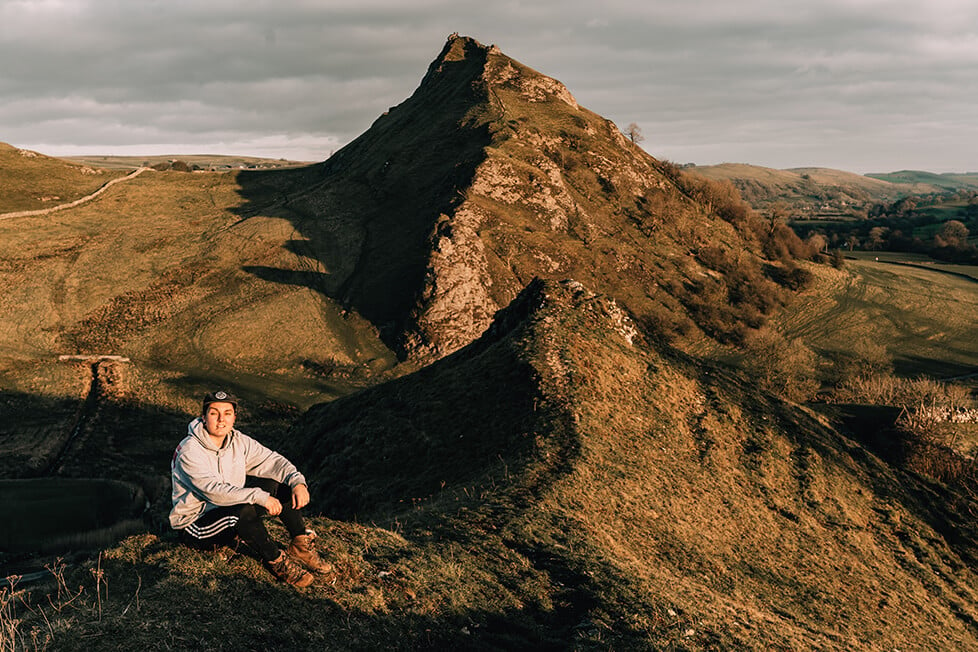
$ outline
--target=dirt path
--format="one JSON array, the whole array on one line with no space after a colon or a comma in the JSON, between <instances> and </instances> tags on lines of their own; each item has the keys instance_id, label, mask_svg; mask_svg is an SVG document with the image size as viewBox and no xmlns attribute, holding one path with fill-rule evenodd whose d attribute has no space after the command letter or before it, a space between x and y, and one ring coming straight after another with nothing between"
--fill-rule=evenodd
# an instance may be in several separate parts
<instances>
[{"instance_id":1,"label":"dirt path","mask_svg":"<svg viewBox=\"0 0 978 652\"><path fill-rule=\"evenodd\" d=\"M44 215L65 209L72 208L92 200L104 192L114 184L130 180L135 177L152 168L141 167L124 177L120 177L109 181L93 193L68 203L62 204L48 208L7 213L0 214L0 220L23 217Z\"/></svg>"},{"instance_id":2,"label":"dirt path","mask_svg":"<svg viewBox=\"0 0 978 652\"><path fill-rule=\"evenodd\" d=\"M67 362L76 361L85 363L91 369L91 378L89 388L69 435L61 447L44 469L39 472L38 477L52 476L57 475L70 451L84 433L89 423L94 417L99 405L100 400L118 389L116 385L120 382L120 375L108 367L129 362L129 358L115 355L62 355L58 360Z\"/></svg>"}]
</instances>

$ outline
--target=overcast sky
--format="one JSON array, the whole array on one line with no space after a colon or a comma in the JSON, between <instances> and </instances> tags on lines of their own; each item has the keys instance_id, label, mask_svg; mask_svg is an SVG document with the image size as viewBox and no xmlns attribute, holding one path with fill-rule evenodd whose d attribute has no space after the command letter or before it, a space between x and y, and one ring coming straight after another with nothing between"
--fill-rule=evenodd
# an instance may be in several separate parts
<instances>
[{"instance_id":1,"label":"overcast sky","mask_svg":"<svg viewBox=\"0 0 978 652\"><path fill-rule=\"evenodd\" d=\"M978 171L978 2L967 0L478 0L0 0L0 141L52 155L226 153L320 161L367 129L376 117L411 94L452 31L471 36L566 84L580 104L623 126L635 121L645 133L644 147L656 157L700 164L742 162L778 168L818 166L861 172L900 170Z\"/></svg>"}]
</instances>

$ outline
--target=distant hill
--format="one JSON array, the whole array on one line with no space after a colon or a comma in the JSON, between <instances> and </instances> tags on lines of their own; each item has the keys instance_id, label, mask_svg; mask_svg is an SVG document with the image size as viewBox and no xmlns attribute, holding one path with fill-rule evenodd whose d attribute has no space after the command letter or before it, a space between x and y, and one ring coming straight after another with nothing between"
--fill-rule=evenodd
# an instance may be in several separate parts
<instances>
[{"instance_id":1,"label":"distant hill","mask_svg":"<svg viewBox=\"0 0 978 652\"><path fill-rule=\"evenodd\" d=\"M869 177L896 184L908 184L917 187L929 187L942 190L978 190L978 173L947 173L939 174L922 171L912 171L906 170L897 172L868 174Z\"/></svg>"},{"instance_id":2,"label":"distant hill","mask_svg":"<svg viewBox=\"0 0 978 652\"><path fill-rule=\"evenodd\" d=\"M873 203L893 200L903 195L933 192L938 189L915 181L877 178L826 168L801 168L780 170L744 164L723 164L710 166L695 166L688 169L692 172L713 179L731 181L754 208L764 211L779 203L786 205L796 218L826 218L860 216Z\"/></svg>"},{"instance_id":3,"label":"distant hill","mask_svg":"<svg viewBox=\"0 0 978 652\"><path fill-rule=\"evenodd\" d=\"M225 170L251 168L256 169L264 169L301 166L311 164L312 160L306 162L247 156L195 154L161 155L139 156L100 155L64 157L68 160L83 164L106 169L148 167L179 161L202 170Z\"/></svg>"}]
</instances>

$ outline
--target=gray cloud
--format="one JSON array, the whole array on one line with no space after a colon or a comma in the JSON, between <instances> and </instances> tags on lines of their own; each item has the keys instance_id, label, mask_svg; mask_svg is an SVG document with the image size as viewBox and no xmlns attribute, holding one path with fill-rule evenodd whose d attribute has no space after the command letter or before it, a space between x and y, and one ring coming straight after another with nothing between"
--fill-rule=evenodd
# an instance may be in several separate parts
<instances>
[{"instance_id":1,"label":"gray cloud","mask_svg":"<svg viewBox=\"0 0 978 652\"><path fill-rule=\"evenodd\" d=\"M654 156L701 163L736 161L779 167L822 165L858 171L922 168L938 171L977 169L978 130L971 115L978 100L975 73L978 56L978 6L947 0L925 3L898 0L823 0L817 3L776 0L653 2L610 0L600 4L574 0L473 2L372 0L316 2L148 0L141 2L0 0L0 140L54 154L132 152L220 151L319 160L366 129L380 113L411 95L449 32L457 31L500 46L505 53L567 84L581 104L621 124L638 122L647 136L646 147Z\"/></svg>"}]
</instances>

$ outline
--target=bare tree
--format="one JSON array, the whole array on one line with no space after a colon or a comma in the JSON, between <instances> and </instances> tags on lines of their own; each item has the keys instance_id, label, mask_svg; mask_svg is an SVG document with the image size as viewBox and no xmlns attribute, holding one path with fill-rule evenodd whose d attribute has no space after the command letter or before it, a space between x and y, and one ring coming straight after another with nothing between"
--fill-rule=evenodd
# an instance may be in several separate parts
<instances>
[{"instance_id":1,"label":"bare tree","mask_svg":"<svg viewBox=\"0 0 978 652\"><path fill-rule=\"evenodd\" d=\"M637 144L645 140L640 127L634 122L628 125L622 132L630 139L632 143Z\"/></svg>"}]
</instances>

